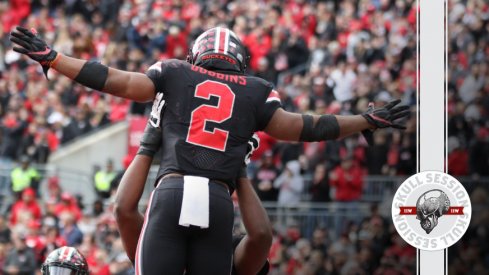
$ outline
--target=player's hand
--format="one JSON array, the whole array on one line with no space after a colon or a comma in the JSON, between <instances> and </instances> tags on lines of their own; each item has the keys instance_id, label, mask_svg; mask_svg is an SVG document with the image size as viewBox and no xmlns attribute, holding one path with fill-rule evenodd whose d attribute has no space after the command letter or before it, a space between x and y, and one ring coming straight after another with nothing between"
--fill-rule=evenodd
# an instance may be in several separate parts
<instances>
[{"instance_id":1,"label":"player's hand","mask_svg":"<svg viewBox=\"0 0 489 275\"><path fill-rule=\"evenodd\" d=\"M30 30L17 26L15 31L10 32L10 39L16 46L13 47L13 50L19 53L24 54L28 56L32 59L40 63L43 69L43 71L47 79L47 73L49 69L52 65L58 55L58 53L49 47L43 39L41 39L34 28Z\"/></svg>"},{"instance_id":2,"label":"player's hand","mask_svg":"<svg viewBox=\"0 0 489 275\"><path fill-rule=\"evenodd\" d=\"M393 101L378 109L375 109L373 103L370 103L366 112L361 115L371 124L374 130L378 128L384 128L391 127L401 129L406 129L406 127L393 121L402 118L406 116L410 113L408 105L394 107L402 101L398 99ZM374 145L373 131L369 129L361 131L365 139L370 146Z\"/></svg>"},{"instance_id":3,"label":"player's hand","mask_svg":"<svg viewBox=\"0 0 489 275\"><path fill-rule=\"evenodd\" d=\"M256 133L255 132L248 142L247 153L245 157L245 163L247 166L250 162L251 157L253 153L259 146L260 139Z\"/></svg>"},{"instance_id":4,"label":"player's hand","mask_svg":"<svg viewBox=\"0 0 489 275\"><path fill-rule=\"evenodd\" d=\"M374 129L381 128L385 128L389 127L401 129L405 129L407 128L403 125L396 123L395 120L402 118L410 114L409 107L405 105L395 107L402 101L399 99L392 101L380 108L376 109L374 108L373 103L370 103L368 110L364 113L362 115L369 123Z\"/></svg>"}]
</instances>

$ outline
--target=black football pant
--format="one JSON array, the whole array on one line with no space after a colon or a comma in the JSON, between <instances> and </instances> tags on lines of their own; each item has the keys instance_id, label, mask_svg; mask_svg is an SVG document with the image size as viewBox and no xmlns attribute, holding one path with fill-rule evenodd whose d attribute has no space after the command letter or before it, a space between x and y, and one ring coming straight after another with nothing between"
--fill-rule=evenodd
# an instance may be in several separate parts
<instances>
[{"instance_id":1,"label":"black football pant","mask_svg":"<svg viewBox=\"0 0 489 275\"><path fill-rule=\"evenodd\" d=\"M178 225L183 195L183 178L176 177L163 180L152 193L145 216L145 220L139 240L136 256L136 275L180 275L184 273L194 275L219 275L230 274L232 261L232 232L234 217L233 205L230 195L225 187L216 183L209 182L209 227L204 229L194 226L186 227Z\"/></svg>"}]
</instances>

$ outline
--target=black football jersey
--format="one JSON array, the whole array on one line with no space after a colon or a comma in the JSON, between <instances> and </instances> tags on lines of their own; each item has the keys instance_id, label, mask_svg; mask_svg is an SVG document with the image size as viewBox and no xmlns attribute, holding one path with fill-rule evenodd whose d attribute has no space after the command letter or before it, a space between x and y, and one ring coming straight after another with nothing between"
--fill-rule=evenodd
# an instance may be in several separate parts
<instances>
[{"instance_id":1,"label":"black football jersey","mask_svg":"<svg viewBox=\"0 0 489 275\"><path fill-rule=\"evenodd\" d=\"M147 75L154 83L157 96L165 102L164 112L152 112L152 116L157 115L163 130L163 139L160 169L157 176L175 172L190 175L206 177L211 179L224 181L234 188L233 184L243 163L247 148L247 143L253 133L264 129L274 113L281 105L278 93L274 91L270 83L260 78L239 74L212 71L178 60L167 60L153 64L148 70Z\"/></svg>"}]
</instances>

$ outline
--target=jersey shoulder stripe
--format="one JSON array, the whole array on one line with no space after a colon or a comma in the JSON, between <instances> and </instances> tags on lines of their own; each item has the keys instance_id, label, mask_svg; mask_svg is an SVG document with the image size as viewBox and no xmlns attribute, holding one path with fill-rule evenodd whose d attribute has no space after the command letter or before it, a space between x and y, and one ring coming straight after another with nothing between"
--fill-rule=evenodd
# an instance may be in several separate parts
<instances>
[{"instance_id":1,"label":"jersey shoulder stripe","mask_svg":"<svg viewBox=\"0 0 489 275\"><path fill-rule=\"evenodd\" d=\"M272 90L269 95L266 101L266 103L268 103L274 101L281 103L279 95L277 91L276 90Z\"/></svg>"}]
</instances>

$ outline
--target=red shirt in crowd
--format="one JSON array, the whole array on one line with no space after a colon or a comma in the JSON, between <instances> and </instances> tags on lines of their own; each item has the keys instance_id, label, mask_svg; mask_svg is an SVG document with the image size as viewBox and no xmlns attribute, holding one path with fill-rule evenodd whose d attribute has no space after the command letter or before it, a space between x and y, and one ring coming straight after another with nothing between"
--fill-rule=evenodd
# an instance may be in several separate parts
<instances>
[{"instance_id":1,"label":"red shirt in crowd","mask_svg":"<svg viewBox=\"0 0 489 275\"><path fill-rule=\"evenodd\" d=\"M41 237L38 235L31 235L26 237L26 244L36 252L36 254L43 249L44 249L45 245L45 240Z\"/></svg>"},{"instance_id":2,"label":"red shirt in crowd","mask_svg":"<svg viewBox=\"0 0 489 275\"><path fill-rule=\"evenodd\" d=\"M90 270L90 274L95 275L110 275L110 269L108 264L105 264L97 263L96 260L92 259L93 258L88 258L87 261Z\"/></svg>"},{"instance_id":3,"label":"red shirt in crowd","mask_svg":"<svg viewBox=\"0 0 489 275\"><path fill-rule=\"evenodd\" d=\"M33 220L29 222L29 227L31 231L29 233L26 238L26 243L28 247L32 248L35 254L36 260L39 262L43 262L44 258L43 252L46 246L46 238L40 235L41 222Z\"/></svg>"},{"instance_id":4,"label":"red shirt in crowd","mask_svg":"<svg viewBox=\"0 0 489 275\"><path fill-rule=\"evenodd\" d=\"M416 255L416 251L413 246L406 245L402 245L394 244L386 250L385 254L391 255L395 255L398 259L406 258L412 260Z\"/></svg>"},{"instance_id":5,"label":"red shirt in crowd","mask_svg":"<svg viewBox=\"0 0 489 275\"><path fill-rule=\"evenodd\" d=\"M330 176L330 182L331 186L336 187L336 197L335 197L337 201L350 201L359 200L362 194L363 180L364 171L358 166L353 165L348 168L345 168L341 166L336 167L333 171Z\"/></svg>"},{"instance_id":6,"label":"red shirt in crowd","mask_svg":"<svg viewBox=\"0 0 489 275\"><path fill-rule=\"evenodd\" d=\"M59 217L63 212L68 212L73 214L75 218L76 222L80 220L82 216L82 213L75 200L71 195L64 193L61 197L61 202L58 203L55 207L55 212L54 214Z\"/></svg>"},{"instance_id":7,"label":"red shirt in crowd","mask_svg":"<svg viewBox=\"0 0 489 275\"><path fill-rule=\"evenodd\" d=\"M41 216L41 209L40 207L34 198L36 194L32 188L26 188L23 192L22 199L16 202L12 207L10 221L12 225L16 225L19 219L20 215L28 213L32 218L36 220L40 220Z\"/></svg>"},{"instance_id":8,"label":"red shirt in crowd","mask_svg":"<svg viewBox=\"0 0 489 275\"><path fill-rule=\"evenodd\" d=\"M59 202L61 203L57 204L54 211L55 211L55 215L59 217L63 212L68 212L73 214L75 218L76 221L79 221L81 218L82 214L80 208L76 205L72 203Z\"/></svg>"},{"instance_id":9,"label":"red shirt in crowd","mask_svg":"<svg viewBox=\"0 0 489 275\"><path fill-rule=\"evenodd\" d=\"M272 45L272 40L270 36L264 33L252 33L246 37L242 42L249 48L251 58L250 63L250 67L255 71L258 67L258 63L261 58L267 55Z\"/></svg>"},{"instance_id":10,"label":"red shirt in crowd","mask_svg":"<svg viewBox=\"0 0 489 275\"><path fill-rule=\"evenodd\" d=\"M272 244L270 248L268 258L271 264L270 268L273 269L273 265L281 261L282 260L283 246L281 242L282 241L280 236L275 236L277 237L274 237Z\"/></svg>"},{"instance_id":11,"label":"red shirt in crowd","mask_svg":"<svg viewBox=\"0 0 489 275\"><path fill-rule=\"evenodd\" d=\"M116 122L121 121L125 119L129 110L130 105L130 101L123 99L117 99L110 103L111 111L109 114L109 118L112 122Z\"/></svg>"},{"instance_id":12,"label":"red shirt in crowd","mask_svg":"<svg viewBox=\"0 0 489 275\"><path fill-rule=\"evenodd\" d=\"M448 157L448 166L449 174L453 175L454 176L459 176L468 175L469 168L468 167L468 157L469 159L468 153L466 150L458 149L450 153Z\"/></svg>"},{"instance_id":13,"label":"red shirt in crowd","mask_svg":"<svg viewBox=\"0 0 489 275\"><path fill-rule=\"evenodd\" d=\"M88 266L89 266L90 274L95 275L111 275L110 271L109 264L105 263L105 259L100 255L100 251L96 251L93 253L94 254L87 257L86 258Z\"/></svg>"},{"instance_id":14,"label":"red shirt in crowd","mask_svg":"<svg viewBox=\"0 0 489 275\"><path fill-rule=\"evenodd\" d=\"M6 12L3 13L0 17L3 27L3 32L9 33L13 26L19 25L21 21L27 17L30 13L31 9L30 0L10 0L9 5Z\"/></svg>"},{"instance_id":15,"label":"red shirt in crowd","mask_svg":"<svg viewBox=\"0 0 489 275\"><path fill-rule=\"evenodd\" d=\"M179 56L178 55L183 53L184 55L186 54L188 50L187 45L187 34L183 31L180 30L178 33L172 35L168 35L167 37L166 46L166 52L169 58L179 58Z\"/></svg>"}]
</instances>

